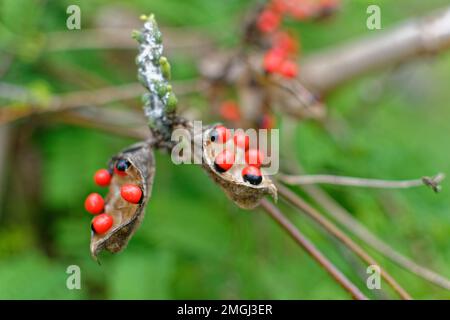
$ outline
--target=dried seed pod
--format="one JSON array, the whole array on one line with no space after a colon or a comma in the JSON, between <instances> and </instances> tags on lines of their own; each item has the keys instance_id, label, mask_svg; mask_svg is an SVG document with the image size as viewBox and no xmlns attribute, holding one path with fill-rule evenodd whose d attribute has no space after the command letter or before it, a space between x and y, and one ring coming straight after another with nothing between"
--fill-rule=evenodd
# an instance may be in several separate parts
<instances>
[{"instance_id":1,"label":"dried seed pod","mask_svg":"<svg viewBox=\"0 0 450 320\"><path fill-rule=\"evenodd\" d=\"M151 145L146 142L141 142L131 146L112 158L110 162L110 172L119 163L119 167L124 174L113 173L108 194L105 199L105 208L104 212L113 217L113 225L106 233L99 234L92 230L90 249L92 257L96 260L99 252L105 249L111 252L115 253L125 248L128 242L140 224L145 214L145 208L151 192L155 168L155 164L153 152ZM131 184L139 187L142 191L142 195L140 201L136 203L129 202L122 198L121 193L121 187L126 184ZM129 165L124 167L122 163L126 163Z\"/></svg>"},{"instance_id":2,"label":"dried seed pod","mask_svg":"<svg viewBox=\"0 0 450 320\"><path fill-rule=\"evenodd\" d=\"M277 190L275 186L268 176L264 174L264 168L261 168L261 173L262 179L255 184L251 183L243 177L242 172L244 168L248 166L245 161L245 149L234 146L234 139L230 139L225 143L211 141L210 137L215 135L215 126L204 129L203 134L202 165L215 182L221 186L229 198L235 202L240 207L246 209L251 209L257 206L262 197L269 194L277 199ZM234 152L234 158L233 165L225 170L218 170L215 160L223 154L224 150L228 152Z\"/></svg>"}]
</instances>

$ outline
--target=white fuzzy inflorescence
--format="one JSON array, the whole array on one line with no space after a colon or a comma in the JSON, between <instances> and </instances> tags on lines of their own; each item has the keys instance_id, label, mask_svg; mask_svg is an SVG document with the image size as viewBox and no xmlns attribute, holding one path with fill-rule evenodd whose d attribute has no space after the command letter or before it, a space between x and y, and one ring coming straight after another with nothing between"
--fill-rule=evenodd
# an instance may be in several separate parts
<instances>
[{"instance_id":1,"label":"white fuzzy inflorescence","mask_svg":"<svg viewBox=\"0 0 450 320\"><path fill-rule=\"evenodd\" d=\"M170 137L176 102L176 98L168 81L170 77L170 66L166 58L162 56L163 51L162 36L153 15L148 17L144 17L145 21L144 25L140 32L134 31L133 36L139 43L139 53L136 58L136 63L138 67L138 79L146 88L149 91L143 95L144 108L144 112L148 119L150 128L154 133L166 138Z\"/></svg>"}]
</instances>

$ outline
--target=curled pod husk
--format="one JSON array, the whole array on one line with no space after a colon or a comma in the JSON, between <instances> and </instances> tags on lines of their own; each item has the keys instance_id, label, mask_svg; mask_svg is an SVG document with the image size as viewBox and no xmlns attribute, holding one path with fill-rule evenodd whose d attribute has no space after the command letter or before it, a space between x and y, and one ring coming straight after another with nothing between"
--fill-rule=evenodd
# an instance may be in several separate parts
<instances>
[{"instance_id":1,"label":"curled pod husk","mask_svg":"<svg viewBox=\"0 0 450 320\"><path fill-rule=\"evenodd\" d=\"M152 187L155 170L155 163L153 150L150 144L146 142L139 142L122 151L111 159L109 164L110 170L113 173L108 193L105 199L105 212L113 217L113 225L105 234L98 234L92 229L90 250L93 258L97 259L98 254L104 249L113 253L118 252L125 248L132 236L139 226L144 216L147 203L150 196ZM129 202L123 199L121 195L121 187L125 184L133 184L138 186L142 191L142 195L139 203L135 204ZM126 164L126 169L121 176L114 172L114 168L119 161Z\"/></svg>"},{"instance_id":2,"label":"curled pod husk","mask_svg":"<svg viewBox=\"0 0 450 320\"><path fill-rule=\"evenodd\" d=\"M202 166L216 183L220 185L230 199L236 203L240 207L244 209L252 209L259 205L260 200L266 195L270 195L277 199L277 191L276 187L268 176L264 172L264 168L261 168L262 180L256 185L250 183L244 180L242 174L242 170L247 166L244 159L245 155L245 150L234 146L233 139L229 139L225 146L222 144L211 141L211 135L215 129L215 125L207 128L203 131L202 144ZM232 167L225 172L218 171L214 163L217 155L222 151L227 148L235 152L235 162Z\"/></svg>"}]
</instances>

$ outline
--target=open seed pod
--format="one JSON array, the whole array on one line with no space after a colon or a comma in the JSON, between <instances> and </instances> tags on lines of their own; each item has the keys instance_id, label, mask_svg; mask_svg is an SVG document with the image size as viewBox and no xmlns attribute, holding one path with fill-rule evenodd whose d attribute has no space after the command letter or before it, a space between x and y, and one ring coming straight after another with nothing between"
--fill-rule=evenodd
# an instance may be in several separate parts
<instances>
[{"instance_id":1,"label":"open seed pod","mask_svg":"<svg viewBox=\"0 0 450 320\"><path fill-rule=\"evenodd\" d=\"M112 217L112 225L105 233L97 233L92 225L91 243L90 248L92 257L96 260L99 252L105 249L113 253L118 252L126 247L130 239L139 226L145 214L145 208L151 193L155 169L155 164L153 151L151 145L145 142L141 142L131 146L112 158L109 165L112 176L108 193L105 199L105 213ZM125 185L131 186L137 191L138 198L133 199L126 195L123 188Z\"/></svg>"},{"instance_id":2,"label":"open seed pod","mask_svg":"<svg viewBox=\"0 0 450 320\"><path fill-rule=\"evenodd\" d=\"M203 143L202 154L203 158L202 165L215 182L221 186L229 198L235 202L240 207L246 209L251 209L257 206L262 198L266 195L271 194L276 200L277 196L277 189L269 177L264 174L264 168L259 168L259 166L249 166L246 162L246 148L235 145L233 137L227 137L227 133L221 132L217 129L226 129L222 126L213 126L203 130ZM220 135L225 135L225 137L220 137ZM223 161L219 161L221 157Z\"/></svg>"}]
</instances>

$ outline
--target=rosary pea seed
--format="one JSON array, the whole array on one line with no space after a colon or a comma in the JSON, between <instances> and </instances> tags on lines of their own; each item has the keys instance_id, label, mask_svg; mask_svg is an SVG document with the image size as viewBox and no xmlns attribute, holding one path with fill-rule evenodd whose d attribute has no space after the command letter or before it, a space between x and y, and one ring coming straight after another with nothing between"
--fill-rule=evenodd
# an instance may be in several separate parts
<instances>
[{"instance_id":1,"label":"rosary pea seed","mask_svg":"<svg viewBox=\"0 0 450 320\"><path fill-rule=\"evenodd\" d=\"M87 211L92 214L99 214L103 212L104 208L104 202L103 198L100 194L96 193L90 193L86 199L84 204Z\"/></svg>"},{"instance_id":2,"label":"rosary pea seed","mask_svg":"<svg viewBox=\"0 0 450 320\"><path fill-rule=\"evenodd\" d=\"M113 220L112 216L105 213L104 213L95 217L92 221L91 228L95 233L99 234L103 234L107 232L112 226L113 224Z\"/></svg>"},{"instance_id":3,"label":"rosary pea seed","mask_svg":"<svg viewBox=\"0 0 450 320\"><path fill-rule=\"evenodd\" d=\"M142 191L140 187L136 185L132 184L124 184L121 188L120 192L123 199L131 203L135 204L139 203L142 197Z\"/></svg>"},{"instance_id":4,"label":"rosary pea seed","mask_svg":"<svg viewBox=\"0 0 450 320\"><path fill-rule=\"evenodd\" d=\"M111 173L106 169L100 169L95 173L94 178L94 180L97 185L102 187L107 186L110 184L111 180Z\"/></svg>"}]
</instances>

